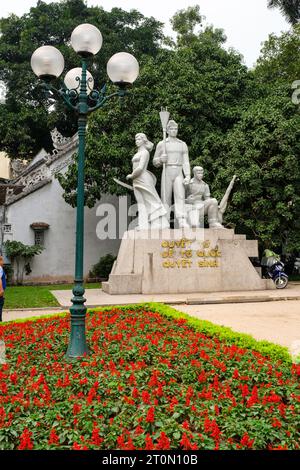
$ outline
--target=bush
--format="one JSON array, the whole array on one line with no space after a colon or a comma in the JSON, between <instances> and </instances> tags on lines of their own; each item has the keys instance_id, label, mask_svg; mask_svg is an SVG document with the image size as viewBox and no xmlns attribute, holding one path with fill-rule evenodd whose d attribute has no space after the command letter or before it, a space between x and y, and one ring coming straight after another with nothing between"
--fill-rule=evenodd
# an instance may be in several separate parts
<instances>
[{"instance_id":1,"label":"bush","mask_svg":"<svg viewBox=\"0 0 300 470\"><path fill-rule=\"evenodd\" d=\"M13 269L15 276L15 281L18 286L23 284L24 273L28 276L31 272L30 263L35 256L40 254L44 249L44 247L40 245L25 245L19 241L13 241L7 240L4 244L5 252L8 258L10 258L12 267L17 269Z\"/></svg>"},{"instance_id":2,"label":"bush","mask_svg":"<svg viewBox=\"0 0 300 470\"><path fill-rule=\"evenodd\" d=\"M95 278L108 279L110 273L112 269L114 261L116 260L116 256L113 256L112 254L108 254L100 258L99 262L93 266L91 271L89 273L89 278Z\"/></svg>"}]
</instances>

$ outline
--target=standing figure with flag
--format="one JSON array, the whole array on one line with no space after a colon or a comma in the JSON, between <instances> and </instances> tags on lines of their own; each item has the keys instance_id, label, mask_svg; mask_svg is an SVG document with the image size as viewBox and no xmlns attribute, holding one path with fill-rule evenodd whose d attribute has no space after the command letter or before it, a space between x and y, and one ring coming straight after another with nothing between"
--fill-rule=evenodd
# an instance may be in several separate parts
<instances>
[{"instance_id":1,"label":"standing figure with flag","mask_svg":"<svg viewBox=\"0 0 300 470\"><path fill-rule=\"evenodd\" d=\"M172 196L174 196L175 215L179 228L188 228L187 215L185 208L185 186L190 183L191 173L187 144L177 138L178 126L174 120L170 120L166 127L168 137L157 144L153 161L154 167L159 167L163 166L163 170L161 182L161 195L162 201L168 211L170 217L170 209L172 205Z\"/></svg>"}]
</instances>

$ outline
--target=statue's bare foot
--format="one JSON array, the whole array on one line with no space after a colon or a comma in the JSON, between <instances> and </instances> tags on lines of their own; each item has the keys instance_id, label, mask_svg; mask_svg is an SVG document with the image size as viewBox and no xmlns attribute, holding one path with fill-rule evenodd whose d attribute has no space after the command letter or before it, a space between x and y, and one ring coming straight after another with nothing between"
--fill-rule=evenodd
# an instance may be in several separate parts
<instances>
[{"instance_id":1,"label":"statue's bare foot","mask_svg":"<svg viewBox=\"0 0 300 470\"><path fill-rule=\"evenodd\" d=\"M218 222L213 222L209 224L209 228L212 229L225 229L225 227L221 224Z\"/></svg>"}]
</instances>

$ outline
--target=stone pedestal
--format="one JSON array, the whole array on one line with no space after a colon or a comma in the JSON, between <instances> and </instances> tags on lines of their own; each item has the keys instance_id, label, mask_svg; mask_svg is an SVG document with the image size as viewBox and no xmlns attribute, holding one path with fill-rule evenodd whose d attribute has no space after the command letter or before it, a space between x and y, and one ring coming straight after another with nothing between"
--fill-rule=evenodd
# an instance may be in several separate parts
<instances>
[{"instance_id":1,"label":"stone pedestal","mask_svg":"<svg viewBox=\"0 0 300 470\"><path fill-rule=\"evenodd\" d=\"M246 240L246 235L236 235L233 230L223 229L219 230L198 228L196 229L169 229L158 231L129 231L124 233L118 256L107 283L103 283L103 290L110 294L165 294L234 291L247 291L271 289L275 288L272 280L261 279L260 275L250 261L248 257L258 257L258 242L254 240Z\"/></svg>"}]
</instances>

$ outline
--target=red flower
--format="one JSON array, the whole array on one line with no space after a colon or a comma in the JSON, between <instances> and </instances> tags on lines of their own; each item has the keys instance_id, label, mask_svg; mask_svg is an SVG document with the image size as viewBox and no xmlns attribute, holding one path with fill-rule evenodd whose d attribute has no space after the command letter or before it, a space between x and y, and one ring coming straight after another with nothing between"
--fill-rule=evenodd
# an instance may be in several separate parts
<instances>
[{"instance_id":1,"label":"red flower","mask_svg":"<svg viewBox=\"0 0 300 470\"><path fill-rule=\"evenodd\" d=\"M87 401L90 405L94 399L95 398L97 394L97 390L93 387L92 386L88 393L87 400Z\"/></svg>"},{"instance_id":2,"label":"red flower","mask_svg":"<svg viewBox=\"0 0 300 470\"><path fill-rule=\"evenodd\" d=\"M242 397L244 398L248 396L249 394L249 390L247 385L245 385L247 384L243 385L241 391L242 389Z\"/></svg>"},{"instance_id":3,"label":"red flower","mask_svg":"<svg viewBox=\"0 0 300 470\"><path fill-rule=\"evenodd\" d=\"M161 432L160 436L157 442L157 444L155 448L158 450L169 450L170 448L170 441L169 439L164 432Z\"/></svg>"},{"instance_id":4,"label":"red flower","mask_svg":"<svg viewBox=\"0 0 300 470\"><path fill-rule=\"evenodd\" d=\"M73 444L72 449L75 450L88 450L87 446L85 446L81 445L76 442L74 443Z\"/></svg>"},{"instance_id":5,"label":"red flower","mask_svg":"<svg viewBox=\"0 0 300 470\"><path fill-rule=\"evenodd\" d=\"M209 418L206 418L204 422L204 429L206 433L210 432L211 428L211 422Z\"/></svg>"},{"instance_id":6,"label":"red flower","mask_svg":"<svg viewBox=\"0 0 300 470\"><path fill-rule=\"evenodd\" d=\"M178 401L176 397L172 397L170 404L170 405L169 409L172 413L174 409L174 406L178 404Z\"/></svg>"},{"instance_id":7,"label":"red flower","mask_svg":"<svg viewBox=\"0 0 300 470\"><path fill-rule=\"evenodd\" d=\"M273 418L272 427L277 428L275 427L281 428L282 426L282 424L277 418Z\"/></svg>"},{"instance_id":8,"label":"red flower","mask_svg":"<svg viewBox=\"0 0 300 470\"><path fill-rule=\"evenodd\" d=\"M136 384L136 379L134 373L132 373L129 378L129 383L132 384Z\"/></svg>"},{"instance_id":9,"label":"red flower","mask_svg":"<svg viewBox=\"0 0 300 470\"><path fill-rule=\"evenodd\" d=\"M142 434L144 433L144 429L139 425L138 425L135 430L135 434L138 435Z\"/></svg>"},{"instance_id":10,"label":"red flower","mask_svg":"<svg viewBox=\"0 0 300 470\"><path fill-rule=\"evenodd\" d=\"M13 382L11 383L15 385L17 382L18 377L16 372L14 372L14 373L10 375L10 381Z\"/></svg>"},{"instance_id":11,"label":"red flower","mask_svg":"<svg viewBox=\"0 0 300 470\"><path fill-rule=\"evenodd\" d=\"M187 430L191 429L190 428L189 423L188 421L185 421L182 423L182 427Z\"/></svg>"},{"instance_id":12,"label":"red flower","mask_svg":"<svg viewBox=\"0 0 300 470\"><path fill-rule=\"evenodd\" d=\"M247 407L250 407L259 402L258 395L258 391L257 386L254 386L252 390L251 396L248 400L247 403Z\"/></svg>"},{"instance_id":13,"label":"red flower","mask_svg":"<svg viewBox=\"0 0 300 470\"><path fill-rule=\"evenodd\" d=\"M48 443L49 445L54 444L56 445L59 444L59 436L57 434L55 429L53 429L50 431L49 440L48 438Z\"/></svg>"},{"instance_id":14,"label":"red flower","mask_svg":"<svg viewBox=\"0 0 300 470\"><path fill-rule=\"evenodd\" d=\"M249 448L252 448L254 443L255 439L250 440L249 435L246 433L245 433L242 438L240 442L242 446Z\"/></svg>"},{"instance_id":15,"label":"red flower","mask_svg":"<svg viewBox=\"0 0 300 470\"><path fill-rule=\"evenodd\" d=\"M219 440L221 432L219 427L215 420L213 420L212 423L212 427L211 436L217 441Z\"/></svg>"},{"instance_id":16,"label":"red flower","mask_svg":"<svg viewBox=\"0 0 300 470\"><path fill-rule=\"evenodd\" d=\"M76 402L73 406L73 415L78 415L76 414L80 413L82 406L83 405L78 405Z\"/></svg>"},{"instance_id":17,"label":"red flower","mask_svg":"<svg viewBox=\"0 0 300 470\"><path fill-rule=\"evenodd\" d=\"M30 374L31 377L33 377L37 375L37 370L35 366L34 365L31 369Z\"/></svg>"},{"instance_id":18,"label":"red flower","mask_svg":"<svg viewBox=\"0 0 300 470\"><path fill-rule=\"evenodd\" d=\"M32 434L33 433L26 428L23 431L23 432L20 437L20 443L18 449L21 450L32 450L34 446L31 440Z\"/></svg>"},{"instance_id":19,"label":"red flower","mask_svg":"<svg viewBox=\"0 0 300 470\"><path fill-rule=\"evenodd\" d=\"M155 370L152 373L152 374L148 383L148 384L150 387L154 387L158 385L158 378L159 372Z\"/></svg>"},{"instance_id":20,"label":"red flower","mask_svg":"<svg viewBox=\"0 0 300 470\"><path fill-rule=\"evenodd\" d=\"M134 447L133 442L131 438L129 437L127 442L125 442L125 439L123 435L119 436L118 435L117 442L118 446L120 450L135 450L135 445Z\"/></svg>"},{"instance_id":21,"label":"red flower","mask_svg":"<svg viewBox=\"0 0 300 470\"><path fill-rule=\"evenodd\" d=\"M205 383L206 381L206 375L205 371L202 371L198 376L198 381L201 383Z\"/></svg>"},{"instance_id":22,"label":"red flower","mask_svg":"<svg viewBox=\"0 0 300 470\"><path fill-rule=\"evenodd\" d=\"M95 445L99 445L103 442L103 438L101 438L99 434L99 430L97 426L97 423L94 423L92 433L92 443Z\"/></svg>"},{"instance_id":23,"label":"red flower","mask_svg":"<svg viewBox=\"0 0 300 470\"><path fill-rule=\"evenodd\" d=\"M4 407L0 407L0 422L4 422L6 415L6 413Z\"/></svg>"},{"instance_id":24,"label":"red flower","mask_svg":"<svg viewBox=\"0 0 300 470\"><path fill-rule=\"evenodd\" d=\"M145 450L154 450L154 447L153 442L149 434L147 434L145 440L145 445L146 443Z\"/></svg>"},{"instance_id":25,"label":"red flower","mask_svg":"<svg viewBox=\"0 0 300 470\"><path fill-rule=\"evenodd\" d=\"M194 395L194 391L192 387L190 386L189 386L187 391L186 394L186 400L190 400L193 396Z\"/></svg>"},{"instance_id":26,"label":"red flower","mask_svg":"<svg viewBox=\"0 0 300 470\"><path fill-rule=\"evenodd\" d=\"M146 422L152 423L153 421L154 423L155 418L154 409L154 407L150 407L152 408L149 408L148 413L147 411Z\"/></svg>"},{"instance_id":27,"label":"red flower","mask_svg":"<svg viewBox=\"0 0 300 470\"><path fill-rule=\"evenodd\" d=\"M143 391L142 394L142 399L145 404L150 404L150 396L149 392L145 391Z\"/></svg>"},{"instance_id":28,"label":"red flower","mask_svg":"<svg viewBox=\"0 0 300 470\"><path fill-rule=\"evenodd\" d=\"M186 433L184 433L180 442L180 444L183 448L185 450L197 450L198 448L196 444L192 444L189 439Z\"/></svg>"}]
</instances>

